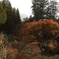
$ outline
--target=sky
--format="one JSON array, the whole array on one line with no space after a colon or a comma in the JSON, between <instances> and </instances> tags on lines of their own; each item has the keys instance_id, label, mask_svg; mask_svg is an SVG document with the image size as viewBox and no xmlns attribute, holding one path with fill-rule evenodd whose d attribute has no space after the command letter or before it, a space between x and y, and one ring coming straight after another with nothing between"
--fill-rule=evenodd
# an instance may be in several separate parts
<instances>
[{"instance_id":1,"label":"sky","mask_svg":"<svg viewBox=\"0 0 59 59\"><path fill-rule=\"evenodd\" d=\"M18 8L20 13L21 18L29 17L32 13L32 9L31 8L32 4L32 0L9 0L11 3L12 7ZM59 3L59 0L57 0L58 1Z\"/></svg>"},{"instance_id":2,"label":"sky","mask_svg":"<svg viewBox=\"0 0 59 59\"><path fill-rule=\"evenodd\" d=\"M9 0L11 3L12 7L18 8L21 15L22 14L24 16L30 16L32 14L31 5L32 7L32 2L31 1L33 0Z\"/></svg>"},{"instance_id":3,"label":"sky","mask_svg":"<svg viewBox=\"0 0 59 59\"><path fill-rule=\"evenodd\" d=\"M31 8L32 4L32 0L9 0L11 3L12 7L18 8L20 13L21 19L25 18L26 17L30 17L28 16L32 15L32 9ZM58 1L59 3L59 0L57 0Z\"/></svg>"}]
</instances>

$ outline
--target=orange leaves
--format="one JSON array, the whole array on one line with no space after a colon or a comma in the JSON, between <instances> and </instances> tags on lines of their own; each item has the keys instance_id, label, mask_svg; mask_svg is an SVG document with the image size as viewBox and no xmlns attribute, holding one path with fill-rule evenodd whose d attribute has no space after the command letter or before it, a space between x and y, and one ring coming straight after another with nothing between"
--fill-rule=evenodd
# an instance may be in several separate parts
<instances>
[{"instance_id":1,"label":"orange leaves","mask_svg":"<svg viewBox=\"0 0 59 59\"><path fill-rule=\"evenodd\" d=\"M15 58L15 57L18 52L18 50L16 49L8 48L7 55L7 57L13 59L11 58Z\"/></svg>"},{"instance_id":2,"label":"orange leaves","mask_svg":"<svg viewBox=\"0 0 59 59\"><path fill-rule=\"evenodd\" d=\"M54 31L59 30L59 24L55 21L54 21L51 19L46 19L45 21L41 21L37 22L36 21L24 24L24 25L21 31L21 35L22 39L31 39L29 40L36 39L36 40L43 39L49 39L47 38L51 39L53 36L54 38L55 32L51 32Z\"/></svg>"},{"instance_id":3,"label":"orange leaves","mask_svg":"<svg viewBox=\"0 0 59 59\"><path fill-rule=\"evenodd\" d=\"M15 49L9 48L8 50L8 54L15 54L19 51L16 49Z\"/></svg>"},{"instance_id":4,"label":"orange leaves","mask_svg":"<svg viewBox=\"0 0 59 59\"><path fill-rule=\"evenodd\" d=\"M29 43L29 45L36 45L40 43L38 42L31 42L33 43Z\"/></svg>"},{"instance_id":5,"label":"orange leaves","mask_svg":"<svg viewBox=\"0 0 59 59\"><path fill-rule=\"evenodd\" d=\"M56 47L55 45L57 45L57 42L54 40L53 42L51 39L47 46L51 49L57 48Z\"/></svg>"},{"instance_id":6,"label":"orange leaves","mask_svg":"<svg viewBox=\"0 0 59 59\"><path fill-rule=\"evenodd\" d=\"M54 26L59 26L59 24L57 22L50 19L51 20L48 19L44 21L46 24L50 24L51 26L54 25L52 26L56 25Z\"/></svg>"},{"instance_id":7,"label":"orange leaves","mask_svg":"<svg viewBox=\"0 0 59 59\"><path fill-rule=\"evenodd\" d=\"M25 21L29 21L31 19L25 19Z\"/></svg>"}]
</instances>

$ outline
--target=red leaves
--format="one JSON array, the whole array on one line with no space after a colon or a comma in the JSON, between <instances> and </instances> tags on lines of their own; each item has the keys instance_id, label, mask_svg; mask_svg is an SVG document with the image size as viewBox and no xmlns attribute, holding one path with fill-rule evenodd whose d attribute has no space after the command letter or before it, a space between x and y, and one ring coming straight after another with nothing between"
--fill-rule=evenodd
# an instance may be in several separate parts
<instances>
[{"instance_id":1,"label":"red leaves","mask_svg":"<svg viewBox=\"0 0 59 59\"><path fill-rule=\"evenodd\" d=\"M24 26L21 31L21 38L24 39L31 39L29 40L36 39L37 40L42 39L48 39L49 38L50 40L53 36L50 35L53 35L52 31L57 30L59 30L59 24L57 22L50 19L48 19L44 21L35 22L37 21L34 22L26 23ZM41 41L42 40L40 40L40 41ZM46 37L46 38L45 38L45 37ZM51 37L51 38L50 38L50 37Z\"/></svg>"}]
</instances>

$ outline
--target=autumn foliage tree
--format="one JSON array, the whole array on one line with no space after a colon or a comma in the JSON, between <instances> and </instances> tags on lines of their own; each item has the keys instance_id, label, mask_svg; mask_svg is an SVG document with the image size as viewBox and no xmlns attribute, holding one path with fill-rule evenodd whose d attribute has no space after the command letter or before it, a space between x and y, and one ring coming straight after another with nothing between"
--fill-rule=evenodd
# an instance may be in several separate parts
<instances>
[{"instance_id":1,"label":"autumn foliage tree","mask_svg":"<svg viewBox=\"0 0 59 59\"><path fill-rule=\"evenodd\" d=\"M18 54L18 50L16 49L8 48L7 53L7 59L15 59L16 58L16 54Z\"/></svg>"},{"instance_id":2,"label":"autumn foliage tree","mask_svg":"<svg viewBox=\"0 0 59 59\"><path fill-rule=\"evenodd\" d=\"M55 21L47 19L47 20L39 22L34 22L26 23L23 27L21 31L21 39L26 42L28 43L36 40L39 42L40 42L41 53L42 51L42 42L49 40L53 40L57 37L59 36L59 24Z\"/></svg>"},{"instance_id":3,"label":"autumn foliage tree","mask_svg":"<svg viewBox=\"0 0 59 59\"><path fill-rule=\"evenodd\" d=\"M25 19L24 24L27 23L31 22L30 21L30 19Z\"/></svg>"}]
</instances>

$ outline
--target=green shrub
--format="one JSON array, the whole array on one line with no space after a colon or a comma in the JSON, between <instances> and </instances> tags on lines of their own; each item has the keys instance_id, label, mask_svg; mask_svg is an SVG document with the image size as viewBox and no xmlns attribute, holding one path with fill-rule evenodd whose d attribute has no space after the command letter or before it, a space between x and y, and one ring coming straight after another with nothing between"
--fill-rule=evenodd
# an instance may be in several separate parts
<instances>
[{"instance_id":1,"label":"green shrub","mask_svg":"<svg viewBox=\"0 0 59 59\"><path fill-rule=\"evenodd\" d=\"M11 42L15 40L13 35L7 35L9 43L10 42Z\"/></svg>"},{"instance_id":2,"label":"green shrub","mask_svg":"<svg viewBox=\"0 0 59 59\"><path fill-rule=\"evenodd\" d=\"M43 56L39 55L34 58L35 59L48 59L48 57L47 56Z\"/></svg>"},{"instance_id":3,"label":"green shrub","mask_svg":"<svg viewBox=\"0 0 59 59\"><path fill-rule=\"evenodd\" d=\"M59 55L52 56L50 57L38 55L39 56L34 57L34 59L59 59Z\"/></svg>"},{"instance_id":4,"label":"green shrub","mask_svg":"<svg viewBox=\"0 0 59 59\"><path fill-rule=\"evenodd\" d=\"M20 51L22 53L32 55L32 52L27 49L24 49Z\"/></svg>"},{"instance_id":5,"label":"green shrub","mask_svg":"<svg viewBox=\"0 0 59 59\"><path fill-rule=\"evenodd\" d=\"M55 55L54 58L55 59L59 59L59 55Z\"/></svg>"},{"instance_id":6,"label":"green shrub","mask_svg":"<svg viewBox=\"0 0 59 59\"><path fill-rule=\"evenodd\" d=\"M14 50L15 48L19 50L19 52L24 49L24 46L18 42L17 43L13 42L11 45L11 46Z\"/></svg>"}]
</instances>

